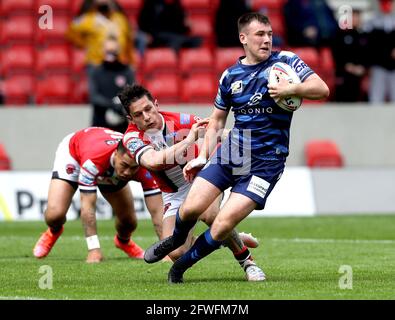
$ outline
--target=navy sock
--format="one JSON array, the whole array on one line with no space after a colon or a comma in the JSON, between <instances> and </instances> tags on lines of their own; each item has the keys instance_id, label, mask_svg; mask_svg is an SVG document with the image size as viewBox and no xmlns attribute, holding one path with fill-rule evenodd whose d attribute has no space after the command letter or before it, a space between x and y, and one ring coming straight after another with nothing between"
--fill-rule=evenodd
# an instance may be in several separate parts
<instances>
[{"instance_id":1,"label":"navy sock","mask_svg":"<svg viewBox=\"0 0 395 320\"><path fill-rule=\"evenodd\" d=\"M189 268L194 264L220 247L223 241L215 241L212 237L209 229L199 236L192 247L182 256L174 263L174 268L182 270Z\"/></svg>"},{"instance_id":2,"label":"navy sock","mask_svg":"<svg viewBox=\"0 0 395 320\"><path fill-rule=\"evenodd\" d=\"M175 242L182 244L186 241L189 232L193 227L196 224L197 220L186 221L182 221L179 215L179 209L177 210L175 226L173 233L173 235Z\"/></svg>"}]
</instances>

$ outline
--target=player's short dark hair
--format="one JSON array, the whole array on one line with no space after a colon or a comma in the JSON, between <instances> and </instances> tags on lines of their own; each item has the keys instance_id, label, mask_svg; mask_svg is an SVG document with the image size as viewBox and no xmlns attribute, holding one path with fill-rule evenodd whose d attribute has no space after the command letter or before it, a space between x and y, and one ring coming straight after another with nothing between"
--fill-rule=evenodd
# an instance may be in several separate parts
<instances>
[{"instance_id":1,"label":"player's short dark hair","mask_svg":"<svg viewBox=\"0 0 395 320\"><path fill-rule=\"evenodd\" d=\"M269 25L271 24L269 18L266 16L258 12L248 12L250 13L246 13L239 17L238 22L238 28L239 34L243 28L251 23L251 22L256 20L257 21L263 24L267 24Z\"/></svg>"},{"instance_id":2,"label":"player's short dark hair","mask_svg":"<svg viewBox=\"0 0 395 320\"><path fill-rule=\"evenodd\" d=\"M120 140L117 147L117 152L118 152L123 155L124 154L125 154L127 150L123 143L123 140Z\"/></svg>"},{"instance_id":3,"label":"player's short dark hair","mask_svg":"<svg viewBox=\"0 0 395 320\"><path fill-rule=\"evenodd\" d=\"M131 103L140 99L145 96L151 101L154 102L154 98L153 98L151 93L144 87L138 84L134 84L132 85L126 85L118 95L119 98L127 114L129 114L129 107Z\"/></svg>"}]
</instances>

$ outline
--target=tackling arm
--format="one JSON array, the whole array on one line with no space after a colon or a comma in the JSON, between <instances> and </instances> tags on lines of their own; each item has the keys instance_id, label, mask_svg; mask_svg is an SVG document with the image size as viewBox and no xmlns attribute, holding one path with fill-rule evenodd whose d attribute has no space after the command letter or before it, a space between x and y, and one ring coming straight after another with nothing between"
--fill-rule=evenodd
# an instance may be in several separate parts
<instances>
[{"instance_id":1,"label":"tackling arm","mask_svg":"<svg viewBox=\"0 0 395 320\"><path fill-rule=\"evenodd\" d=\"M194 159L187 163L183 170L184 176L185 179L190 182L192 181L199 170L206 164L207 160L214 150L218 142L218 138L222 133L225 127L228 114L228 111L224 111L217 108L215 108L211 116L204 139L202 147L198 157Z\"/></svg>"},{"instance_id":2,"label":"tackling arm","mask_svg":"<svg viewBox=\"0 0 395 320\"><path fill-rule=\"evenodd\" d=\"M192 126L190 131L187 137L183 140L177 143L171 147L163 150L158 151L151 149L149 149L143 153L140 157L139 161L139 165L149 170L157 171L162 170L168 165L172 165L178 161L176 160L183 156L184 152L192 145L194 144L197 139L199 135L199 131L205 128L205 125L210 121L207 119L203 119L198 121Z\"/></svg>"}]
</instances>

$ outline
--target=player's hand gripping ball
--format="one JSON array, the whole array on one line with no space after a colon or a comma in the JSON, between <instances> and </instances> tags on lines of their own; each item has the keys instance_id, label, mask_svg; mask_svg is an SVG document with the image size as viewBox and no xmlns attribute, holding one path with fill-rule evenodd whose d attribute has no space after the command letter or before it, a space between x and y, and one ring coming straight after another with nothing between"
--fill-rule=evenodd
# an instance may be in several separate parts
<instances>
[{"instance_id":1,"label":"player's hand gripping ball","mask_svg":"<svg viewBox=\"0 0 395 320\"><path fill-rule=\"evenodd\" d=\"M291 83L301 83L300 79L296 73L288 64L281 62L276 62L271 68L269 72L269 84L276 84L280 82L280 79L284 79ZM296 111L300 107L302 102L302 98L295 96L289 96L276 101L275 101L278 106L287 111L292 112Z\"/></svg>"}]
</instances>

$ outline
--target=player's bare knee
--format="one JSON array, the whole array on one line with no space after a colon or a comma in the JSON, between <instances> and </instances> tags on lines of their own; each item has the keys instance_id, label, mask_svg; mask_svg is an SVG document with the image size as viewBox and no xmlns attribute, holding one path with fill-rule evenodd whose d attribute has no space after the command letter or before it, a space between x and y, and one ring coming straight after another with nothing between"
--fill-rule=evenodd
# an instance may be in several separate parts
<instances>
[{"instance_id":1,"label":"player's bare knee","mask_svg":"<svg viewBox=\"0 0 395 320\"><path fill-rule=\"evenodd\" d=\"M180 211L181 216L184 217L192 218L197 219L201 215L204 210L205 209L199 208L199 205L195 203L189 203L191 204L185 203L184 203L181 208Z\"/></svg>"},{"instance_id":2,"label":"player's bare knee","mask_svg":"<svg viewBox=\"0 0 395 320\"><path fill-rule=\"evenodd\" d=\"M66 212L57 206L48 206L44 214L46 224L51 227L56 227L60 226L64 224L66 220Z\"/></svg>"},{"instance_id":3,"label":"player's bare knee","mask_svg":"<svg viewBox=\"0 0 395 320\"><path fill-rule=\"evenodd\" d=\"M214 239L220 239L222 240L226 238L226 234L227 235L231 232L234 227L234 225L228 221L223 219L219 219L215 220L211 228L211 235L212 235Z\"/></svg>"},{"instance_id":4,"label":"player's bare knee","mask_svg":"<svg viewBox=\"0 0 395 320\"><path fill-rule=\"evenodd\" d=\"M126 219L118 220L119 227L126 231L133 232L137 227L137 220L132 218L128 218Z\"/></svg>"}]
</instances>

